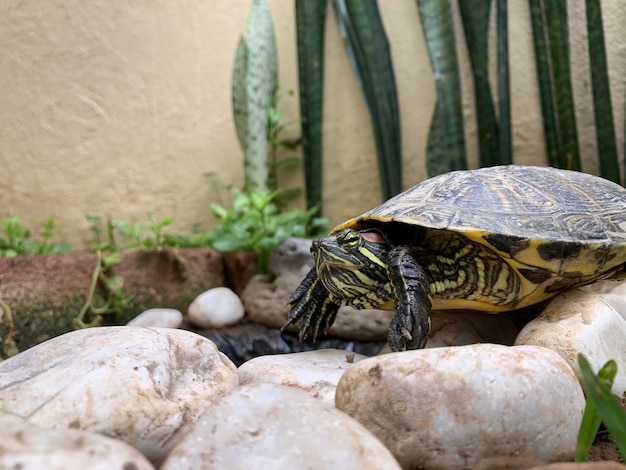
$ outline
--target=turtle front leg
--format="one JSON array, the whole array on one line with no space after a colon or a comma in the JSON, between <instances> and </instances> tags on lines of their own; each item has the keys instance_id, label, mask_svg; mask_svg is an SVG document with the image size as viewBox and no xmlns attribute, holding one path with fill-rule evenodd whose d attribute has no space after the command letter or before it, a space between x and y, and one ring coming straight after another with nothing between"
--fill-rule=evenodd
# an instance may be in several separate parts
<instances>
[{"instance_id":1,"label":"turtle front leg","mask_svg":"<svg viewBox=\"0 0 626 470\"><path fill-rule=\"evenodd\" d=\"M388 342L392 351L399 351L403 349L421 349L425 347L430 329L430 321L429 316L432 306L433 298L430 290L431 276L420 264L416 251L403 246L397 246L391 250L388 260L388 270L390 282L394 296L396 314L392 319L389 326Z\"/></svg>"},{"instance_id":2,"label":"turtle front leg","mask_svg":"<svg viewBox=\"0 0 626 470\"><path fill-rule=\"evenodd\" d=\"M291 308L286 321L281 328L282 332L286 327L299 321L299 326L300 330L299 337L300 341L305 340L310 329L312 332L312 338L314 342L317 338L319 332L326 333L333 323L339 308L340 307L329 299L327 290L323 285L318 276L315 267L313 267L298 287L291 295L288 301Z\"/></svg>"}]
</instances>

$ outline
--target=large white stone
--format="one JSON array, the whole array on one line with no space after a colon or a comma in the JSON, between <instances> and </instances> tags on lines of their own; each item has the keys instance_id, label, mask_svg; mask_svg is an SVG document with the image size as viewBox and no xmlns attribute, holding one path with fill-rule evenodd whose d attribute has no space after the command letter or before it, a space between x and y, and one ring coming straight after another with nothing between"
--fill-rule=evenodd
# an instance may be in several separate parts
<instances>
[{"instance_id":1,"label":"large white stone","mask_svg":"<svg viewBox=\"0 0 626 470\"><path fill-rule=\"evenodd\" d=\"M183 322L183 315L179 310L166 308L152 308L143 312L128 322L127 326L146 327L155 327L178 328L182 326Z\"/></svg>"},{"instance_id":2,"label":"large white stone","mask_svg":"<svg viewBox=\"0 0 626 470\"><path fill-rule=\"evenodd\" d=\"M618 278L619 279L608 279L596 282L579 288L579 290L597 295L606 301L610 305L626 320L626 280Z\"/></svg>"},{"instance_id":3,"label":"large white stone","mask_svg":"<svg viewBox=\"0 0 626 470\"><path fill-rule=\"evenodd\" d=\"M199 328L218 328L235 324L241 320L244 316L244 307L238 295L230 289L226 287L217 287L204 292L195 298L188 308L187 315L190 321Z\"/></svg>"},{"instance_id":4,"label":"large white stone","mask_svg":"<svg viewBox=\"0 0 626 470\"><path fill-rule=\"evenodd\" d=\"M138 451L122 441L91 432L69 429L46 429L31 424L25 421L11 422L0 420L0 469L39 470L64 470L73 469L96 470L126 469L131 470L154 470L154 466Z\"/></svg>"},{"instance_id":5,"label":"large white stone","mask_svg":"<svg viewBox=\"0 0 626 470\"><path fill-rule=\"evenodd\" d=\"M363 355L349 352L343 350L325 349L321 350L297 353L263 356L254 358L241 365L238 370L240 384L261 383L272 383L285 385L302 390L334 407L335 389L342 374L355 363L367 357Z\"/></svg>"},{"instance_id":6,"label":"large white stone","mask_svg":"<svg viewBox=\"0 0 626 470\"><path fill-rule=\"evenodd\" d=\"M336 470L399 470L399 466L390 453L368 430L345 414L298 390L280 385L265 383L243 385L210 405L198 420L193 430L172 452L160 470L177 470L181 469L208 470L218 469L241 470L294 469Z\"/></svg>"},{"instance_id":7,"label":"large white stone","mask_svg":"<svg viewBox=\"0 0 626 470\"><path fill-rule=\"evenodd\" d=\"M486 457L502 455L530 456L547 462L572 459L585 402L581 388L572 370L559 355L545 348L528 346L512 347L488 344L479 344L470 346L446 347L394 353L365 359L347 370L339 381L336 392L336 406L362 423L390 449L403 468L446 469L467 469Z\"/></svg>"},{"instance_id":8,"label":"large white stone","mask_svg":"<svg viewBox=\"0 0 626 470\"><path fill-rule=\"evenodd\" d=\"M209 340L189 331L162 328L104 327L76 331L51 339L0 363L0 409L22 417L42 427L71 428L94 431L121 439L138 449L154 463L159 463L182 437L207 404L237 386L238 380L235 366Z\"/></svg>"},{"instance_id":9,"label":"large white stone","mask_svg":"<svg viewBox=\"0 0 626 470\"><path fill-rule=\"evenodd\" d=\"M516 340L515 345L534 345L549 348L560 354L570 365L576 374L580 375L577 359L579 354L583 354L588 360L594 371L598 370L610 359L616 360L618 372L613 385L613 392L621 396L626 390L626 322L602 296L575 289L561 294L552 301L537 318L528 323L520 332Z\"/></svg>"}]
</instances>

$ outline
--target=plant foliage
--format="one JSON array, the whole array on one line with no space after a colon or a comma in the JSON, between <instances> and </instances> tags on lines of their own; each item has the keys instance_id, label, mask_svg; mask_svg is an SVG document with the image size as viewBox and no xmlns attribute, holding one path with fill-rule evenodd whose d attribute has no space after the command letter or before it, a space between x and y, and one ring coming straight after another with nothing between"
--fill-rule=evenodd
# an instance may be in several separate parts
<instances>
[{"instance_id":1,"label":"plant foliage","mask_svg":"<svg viewBox=\"0 0 626 470\"><path fill-rule=\"evenodd\" d=\"M316 208L303 211L298 209L282 212L276 204L277 192L268 192L248 194L233 188L232 192L233 198L232 207L226 208L217 204L212 204L211 208L216 221L216 228L206 234L206 240L210 246L220 252L253 251L259 254L259 271L264 273L269 255L272 248L288 237L310 237L319 235L325 231L326 220L315 216Z\"/></svg>"},{"instance_id":2,"label":"plant foliage","mask_svg":"<svg viewBox=\"0 0 626 470\"><path fill-rule=\"evenodd\" d=\"M451 5L448 0L417 0L419 14L434 76L437 99L429 133L427 145L426 165L429 176L434 176L449 171L467 168L465 149L459 68L455 44L455 32Z\"/></svg>"},{"instance_id":3,"label":"plant foliage","mask_svg":"<svg viewBox=\"0 0 626 470\"><path fill-rule=\"evenodd\" d=\"M33 240L31 237L31 230L21 224L19 217L15 216L5 220L0 220L0 228L3 232L3 236L0 236L0 257L11 257L21 255L37 254L41 255L46 254L58 254L70 252L70 246L66 244L55 243L51 242L54 232L59 227L53 219L49 219L41 224L40 240Z\"/></svg>"},{"instance_id":4,"label":"plant foliage","mask_svg":"<svg viewBox=\"0 0 626 470\"><path fill-rule=\"evenodd\" d=\"M244 165L245 191L252 193L266 190L269 176L268 161L268 146L269 112L276 105L277 77L277 54L272 17L265 0L253 0L252 8L249 16L247 40L243 37L240 38L235 57L232 81L232 104L237 134L244 152Z\"/></svg>"},{"instance_id":5,"label":"plant foliage","mask_svg":"<svg viewBox=\"0 0 626 470\"><path fill-rule=\"evenodd\" d=\"M321 204L322 200L322 130L323 114L324 38L327 0L295 0L299 81L300 85L299 99L300 103L303 160L304 164L306 199L308 208L317 207L319 214L322 210Z\"/></svg>"},{"instance_id":6,"label":"plant foliage","mask_svg":"<svg viewBox=\"0 0 626 470\"><path fill-rule=\"evenodd\" d=\"M402 191L402 156L400 120L394 71L388 40L378 8L376 0L332 0L339 30L342 35L350 62L367 104L372 124L378 157L378 166L383 199L387 199Z\"/></svg>"},{"instance_id":7,"label":"plant foliage","mask_svg":"<svg viewBox=\"0 0 626 470\"><path fill-rule=\"evenodd\" d=\"M602 422L613 437L623 458L626 458L626 410L621 402L611 391L612 384L617 372L617 366L614 360L608 361L600 370L597 375L593 373L589 364L585 357L579 354L578 361L587 396L587 403L579 433L575 457L575 461L580 462L586 460L591 445Z\"/></svg>"}]
</instances>

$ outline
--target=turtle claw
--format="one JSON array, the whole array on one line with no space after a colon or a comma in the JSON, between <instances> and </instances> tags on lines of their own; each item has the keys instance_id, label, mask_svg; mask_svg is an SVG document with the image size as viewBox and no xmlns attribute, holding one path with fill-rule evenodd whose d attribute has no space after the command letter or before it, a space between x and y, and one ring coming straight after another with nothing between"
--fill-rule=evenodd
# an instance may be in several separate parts
<instances>
[{"instance_id":1,"label":"turtle claw","mask_svg":"<svg viewBox=\"0 0 626 470\"><path fill-rule=\"evenodd\" d=\"M410 332L406 328L402 327L401 330L401 336L407 340L407 341L411 341L413 338Z\"/></svg>"},{"instance_id":2,"label":"turtle claw","mask_svg":"<svg viewBox=\"0 0 626 470\"><path fill-rule=\"evenodd\" d=\"M411 316L398 313L392 319L389 325L388 340L389 345L392 352L400 351L405 349L407 342L411 342L413 339L411 332L414 328L413 322Z\"/></svg>"},{"instance_id":3,"label":"turtle claw","mask_svg":"<svg viewBox=\"0 0 626 470\"><path fill-rule=\"evenodd\" d=\"M313 343L317 338L320 330L324 333L328 330L334 321L339 307L329 299L327 291L317 276L315 269L314 267L307 275L300 285L289 298L289 302L291 309L285 322L281 328L281 331L290 325L295 324L299 322L299 341L304 341L311 332Z\"/></svg>"},{"instance_id":4,"label":"turtle claw","mask_svg":"<svg viewBox=\"0 0 626 470\"><path fill-rule=\"evenodd\" d=\"M426 316L423 318L414 319L411 315L398 313L392 319L389 326L388 341L390 348L393 352L405 350L420 349L425 347L430 327L430 319Z\"/></svg>"}]
</instances>

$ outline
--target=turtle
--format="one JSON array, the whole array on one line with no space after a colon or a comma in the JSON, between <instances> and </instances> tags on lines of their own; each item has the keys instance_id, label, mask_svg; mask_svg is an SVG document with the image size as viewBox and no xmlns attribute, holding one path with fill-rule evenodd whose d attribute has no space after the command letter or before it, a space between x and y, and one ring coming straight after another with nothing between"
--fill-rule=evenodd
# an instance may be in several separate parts
<instances>
[{"instance_id":1,"label":"turtle","mask_svg":"<svg viewBox=\"0 0 626 470\"><path fill-rule=\"evenodd\" d=\"M626 263L626 188L602 178L576 171L540 166L504 165L470 170L453 171L426 180L388 200L379 206L334 228L330 235L313 241L311 247L314 265L288 300L290 310L283 328L299 322L300 340L312 332L313 340L332 326L340 306L397 311L389 323L388 343L392 351L425 348L429 330L431 309L467 309L496 313L514 310L533 305L568 289L612 276Z\"/></svg>"}]
</instances>

